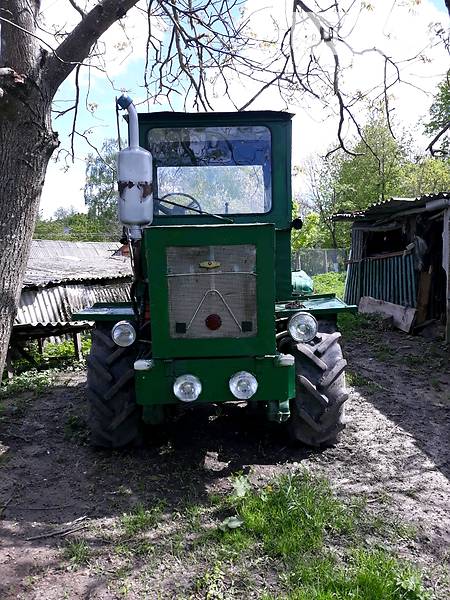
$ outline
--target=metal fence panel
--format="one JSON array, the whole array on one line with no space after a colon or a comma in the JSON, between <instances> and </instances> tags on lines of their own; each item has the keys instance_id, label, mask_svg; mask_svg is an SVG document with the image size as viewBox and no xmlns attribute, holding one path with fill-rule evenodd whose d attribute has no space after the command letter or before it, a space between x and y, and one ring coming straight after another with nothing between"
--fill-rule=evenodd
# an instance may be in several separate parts
<instances>
[{"instance_id":1,"label":"metal fence panel","mask_svg":"<svg viewBox=\"0 0 450 600\"><path fill-rule=\"evenodd\" d=\"M302 248L292 254L292 271L304 270L309 276L331 272L346 272L346 262L349 256L349 251L346 249L326 249Z\"/></svg>"}]
</instances>

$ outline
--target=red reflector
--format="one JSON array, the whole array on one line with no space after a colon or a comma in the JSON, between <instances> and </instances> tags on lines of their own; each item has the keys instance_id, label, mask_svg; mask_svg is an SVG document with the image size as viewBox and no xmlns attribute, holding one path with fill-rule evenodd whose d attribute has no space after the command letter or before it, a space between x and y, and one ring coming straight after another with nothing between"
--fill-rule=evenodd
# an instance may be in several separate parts
<instances>
[{"instance_id":1,"label":"red reflector","mask_svg":"<svg viewBox=\"0 0 450 600\"><path fill-rule=\"evenodd\" d=\"M217 314L211 314L205 319L205 323L209 330L216 330L220 328L222 324L222 322L221 317Z\"/></svg>"}]
</instances>

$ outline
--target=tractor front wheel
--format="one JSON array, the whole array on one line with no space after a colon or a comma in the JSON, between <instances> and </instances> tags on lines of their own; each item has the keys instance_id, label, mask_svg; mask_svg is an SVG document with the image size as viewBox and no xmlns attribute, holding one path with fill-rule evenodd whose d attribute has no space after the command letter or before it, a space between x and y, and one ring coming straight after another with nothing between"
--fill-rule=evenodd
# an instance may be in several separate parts
<instances>
[{"instance_id":1,"label":"tractor front wheel","mask_svg":"<svg viewBox=\"0 0 450 600\"><path fill-rule=\"evenodd\" d=\"M295 358L296 380L296 397L291 403L291 416L288 422L289 433L294 440L315 447L331 445L335 443L338 433L345 427L344 414L344 404L348 397L346 388L344 371L348 362L343 358L339 340L342 335L338 332L332 333L319 333L312 342L305 344L301 343L292 345L291 352Z\"/></svg>"},{"instance_id":2,"label":"tractor front wheel","mask_svg":"<svg viewBox=\"0 0 450 600\"><path fill-rule=\"evenodd\" d=\"M134 346L124 348L116 346L111 337L112 324L105 324L97 323L92 332L92 344L90 354L87 360L87 377L88 399L90 412L89 417L89 423L91 434L91 443L95 446L107 448L121 448L135 443L140 439L141 416L140 407L136 404L134 384L134 371L133 366L136 351Z\"/></svg>"}]
</instances>

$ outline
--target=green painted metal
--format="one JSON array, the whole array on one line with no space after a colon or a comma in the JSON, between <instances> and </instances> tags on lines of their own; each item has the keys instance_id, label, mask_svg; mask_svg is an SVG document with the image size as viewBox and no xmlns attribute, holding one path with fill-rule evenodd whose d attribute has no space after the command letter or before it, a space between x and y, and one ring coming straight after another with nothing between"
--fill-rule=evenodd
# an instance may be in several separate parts
<instances>
[{"instance_id":1,"label":"green painted metal","mask_svg":"<svg viewBox=\"0 0 450 600\"><path fill-rule=\"evenodd\" d=\"M148 149L147 137L150 129L167 127L242 126L263 125L269 129L271 134L272 164L272 208L268 213L255 215L245 214L231 216L235 224L254 223L272 223L275 227L275 292L277 300L290 297L292 292L291 279L291 234L290 225L292 218L291 179L291 146L292 142L291 123L292 115L288 113L269 111L249 111L232 113L200 113L194 114L165 112L161 113L139 114L139 127L140 145ZM204 224L215 224L219 221L213 217L192 214L179 216L156 216L150 228L157 226L164 226Z\"/></svg>"},{"instance_id":2,"label":"green painted metal","mask_svg":"<svg viewBox=\"0 0 450 600\"><path fill-rule=\"evenodd\" d=\"M274 266L274 226L267 224L219 225L201 225L160 227L151 227L144 230L144 251L148 265L148 273L150 296L150 313L155 316L152 320L152 355L157 358L191 357L236 356L276 354L274 308L275 301ZM170 337L166 250L167 246L190 246L233 245L254 244L256 248L256 262L257 282L256 287L258 328L255 336L246 338L182 339Z\"/></svg>"},{"instance_id":3,"label":"green painted metal","mask_svg":"<svg viewBox=\"0 0 450 600\"><path fill-rule=\"evenodd\" d=\"M310 313L320 318L329 315L344 312L353 312L357 310L357 305L348 305L333 294L325 295L303 297L295 302L291 302L277 303L275 307L275 313L277 318L284 318L302 310Z\"/></svg>"},{"instance_id":4,"label":"green painted metal","mask_svg":"<svg viewBox=\"0 0 450 600\"><path fill-rule=\"evenodd\" d=\"M126 320L133 321L135 316L131 303L116 303L112 304L106 303L96 303L91 307L78 311L72 315L72 321L95 321L103 322L107 321L116 322L122 320Z\"/></svg>"},{"instance_id":5,"label":"green painted metal","mask_svg":"<svg viewBox=\"0 0 450 600\"><path fill-rule=\"evenodd\" d=\"M136 388L138 403L146 407L152 407L156 405L183 404L175 396L173 392L173 383L178 376L185 374L191 374L197 376L202 384L202 391L199 398L190 405L209 403L217 403L231 401L236 401L229 388L229 381L232 375L239 371L247 371L253 374L258 382L258 388L251 401L260 402L273 402L282 403L295 397L295 372L293 366L281 366L278 355L257 357L247 357L159 360L154 358L151 369L144 371L136 371ZM150 420L156 417L149 411L146 417ZM281 410L285 410L282 405Z\"/></svg>"}]
</instances>

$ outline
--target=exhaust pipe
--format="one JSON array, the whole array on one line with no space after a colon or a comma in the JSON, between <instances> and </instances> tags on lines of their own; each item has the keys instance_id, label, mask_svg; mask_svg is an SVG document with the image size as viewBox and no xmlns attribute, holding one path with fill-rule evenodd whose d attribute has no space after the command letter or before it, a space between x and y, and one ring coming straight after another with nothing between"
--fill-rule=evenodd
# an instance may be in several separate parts
<instances>
[{"instance_id":1,"label":"exhaust pipe","mask_svg":"<svg viewBox=\"0 0 450 600\"><path fill-rule=\"evenodd\" d=\"M152 170L152 158L150 152L139 146L139 139L138 118L136 109L130 97L123 95L117 101L118 107L128 111L129 119L128 124L129 146L118 153L117 160L118 186L119 192L118 206L119 219L129 230L131 239L136 240L141 239L143 226L151 224L153 219Z\"/></svg>"}]
</instances>

